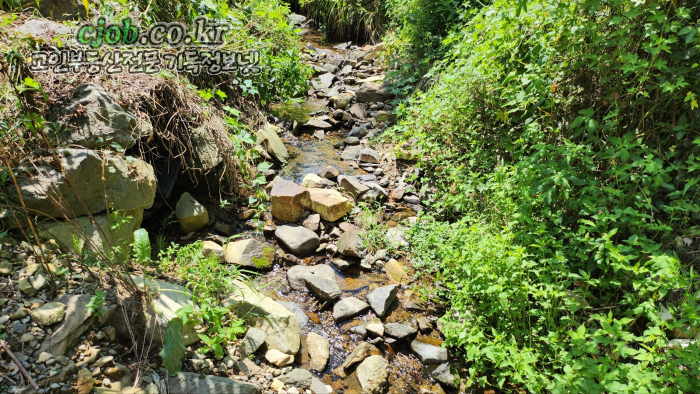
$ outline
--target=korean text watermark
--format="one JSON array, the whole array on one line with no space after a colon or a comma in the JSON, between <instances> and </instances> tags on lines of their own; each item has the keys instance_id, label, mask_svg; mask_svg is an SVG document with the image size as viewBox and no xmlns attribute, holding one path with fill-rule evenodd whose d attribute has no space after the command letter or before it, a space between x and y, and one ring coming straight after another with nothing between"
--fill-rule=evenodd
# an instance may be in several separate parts
<instances>
[{"instance_id":1,"label":"korean text watermark","mask_svg":"<svg viewBox=\"0 0 700 394\"><path fill-rule=\"evenodd\" d=\"M93 75L102 73L117 74L124 72L154 74L164 70L190 73L195 76L204 73L215 75L229 73L236 73L242 76L261 73L260 65L261 53L255 49L245 52L231 52L216 48L225 45L225 36L233 30L230 24L212 21L205 17L198 17L194 19L191 30L181 23L167 23L157 22L150 25L144 30L130 19L124 19L117 23L110 23L103 17L99 17L95 22L83 24L76 30L74 41L75 48L36 52L32 54L29 69L34 72L45 72L50 70L56 74L79 73L83 72Z\"/></svg>"}]
</instances>

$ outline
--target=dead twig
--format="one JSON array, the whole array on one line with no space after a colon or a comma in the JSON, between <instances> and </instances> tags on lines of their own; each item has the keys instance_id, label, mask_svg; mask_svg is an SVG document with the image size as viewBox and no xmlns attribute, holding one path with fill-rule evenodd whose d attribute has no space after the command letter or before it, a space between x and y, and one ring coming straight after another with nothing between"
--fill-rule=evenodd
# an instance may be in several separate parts
<instances>
[{"instance_id":1,"label":"dead twig","mask_svg":"<svg viewBox=\"0 0 700 394\"><path fill-rule=\"evenodd\" d=\"M9 356L12 360L17 366L22 374L23 374L33 388L38 391L39 387L25 368L9 348L4 340L0 338L0 345Z\"/></svg>"}]
</instances>

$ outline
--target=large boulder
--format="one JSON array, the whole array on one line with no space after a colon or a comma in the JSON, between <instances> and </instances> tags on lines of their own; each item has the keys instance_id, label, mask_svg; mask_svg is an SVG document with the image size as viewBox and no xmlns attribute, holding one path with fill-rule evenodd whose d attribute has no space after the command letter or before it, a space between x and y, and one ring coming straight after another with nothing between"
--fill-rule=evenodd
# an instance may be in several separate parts
<instances>
[{"instance_id":1,"label":"large boulder","mask_svg":"<svg viewBox=\"0 0 700 394\"><path fill-rule=\"evenodd\" d=\"M340 236L338 242L338 251L341 255L346 256L361 258L365 257L366 253L366 247L364 246L364 242L361 236L361 229L355 226L352 226Z\"/></svg>"},{"instance_id":2,"label":"large boulder","mask_svg":"<svg viewBox=\"0 0 700 394\"><path fill-rule=\"evenodd\" d=\"M148 121L137 117L127 112L116 102L109 95L101 86L94 84L83 84L74 89L69 99L52 107L49 114L49 119L57 124L59 129L58 135L60 144L71 145L79 145L89 149L96 149L108 147L117 144L124 149L128 149L134 146L141 137L148 136L153 133L153 127Z\"/></svg>"},{"instance_id":3,"label":"large boulder","mask_svg":"<svg viewBox=\"0 0 700 394\"><path fill-rule=\"evenodd\" d=\"M156 180L154 171L151 165L139 159L100 153L85 149L55 149L66 177L57 168L46 166L38 166L39 174L22 174L19 181L20 191L25 204L31 215L46 216L56 218L68 217L73 218L106 210L119 211L151 208L156 192Z\"/></svg>"},{"instance_id":4,"label":"large boulder","mask_svg":"<svg viewBox=\"0 0 700 394\"><path fill-rule=\"evenodd\" d=\"M394 98L394 94L390 90L388 87L379 85L375 83L371 82L366 82L361 85L360 89L356 93L356 99L358 103L383 102L387 101Z\"/></svg>"},{"instance_id":5,"label":"large boulder","mask_svg":"<svg viewBox=\"0 0 700 394\"><path fill-rule=\"evenodd\" d=\"M168 394L195 394L214 393L237 394L260 394L261 390L259 386L250 383L238 381L222 377L210 375L203 376L197 373L185 372L181 372L175 376L167 378Z\"/></svg>"},{"instance_id":6,"label":"large boulder","mask_svg":"<svg viewBox=\"0 0 700 394\"><path fill-rule=\"evenodd\" d=\"M306 256L316 251L320 244L320 239L316 233L302 226L296 225L285 225L277 228L275 232L275 235L281 245L294 254L298 256Z\"/></svg>"},{"instance_id":7,"label":"large boulder","mask_svg":"<svg viewBox=\"0 0 700 394\"><path fill-rule=\"evenodd\" d=\"M274 218L284 223L297 223L302 217L304 212L310 208L310 195L308 189L298 185L293 182L285 180L278 180L272 187L270 200L271 202L271 213Z\"/></svg>"},{"instance_id":8,"label":"large boulder","mask_svg":"<svg viewBox=\"0 0 700 394\"><path fill-rule=\"evenodd\" d=\"M382 394L388 383L389 371L389 363L382 356L376 355L367 358L361 363L356 372L360 385L362 394Z\"/></svg>"},{"instance_id":9,"label":"large boulder","mask_svg":"<svg viewBox=\"0 0 700 394\"><path fill-rule=\"evenodd\" d=\"M260 269L270 268L273 264L275 252L274 249L255 239L247 239L228 243L224 251L225 255L225 262L232 264L249 267L254 267Z\"/></svg>"},{"instance_id":10,"label":"large boulder","mask_svg":"<svg viewBox=\"0 0 700 394\"><path fill-rule=\"evenodd\" d=\"M347 214L353 207L351 201L336 190L328 189L310 188L309 190L311 205L311 209L315 212L321 215L321 218L326 221L333 222L338 220Z\"/></svg>"},{"instance_id":11,"label":"large boulder","mask_svg":"<svg viewBox=\"0 0 700 394\"><path fill-rule=\"evenodd\" d=\"M196 231L207 225L209 218L208 210L192 196L186 191L177 202L175 212L182 232L186 234Z\"/></svg>"},{"instance_id":12,"label":"large boulder","mask_svg":"<svg viewBox=\"0 0 700 394\"><path fill-rule=\"evenodd\" d=\"M252 289L242 282L235 281L236 291L224 298L223 305L234 309L239 316L250 316L254 323L255 327L259 328L267 334L266 344L268 350L275 349L287 354L294 355L300 350L300 328L295 314L262 293Z\"/></svg>"},{"instance_id":13,"label":"large boulder","mask_svg":"<svg viewBox=\"0 0 700 394\"><path fill-rule=\"evenodd\" d=\"M126 259L129 255L130 247L134 239L134 231L140 228L143 217L143 208L126 211L121 211L115 214L101 214L93 215L94 222L85 216L73 219L69 222L47 220L39 223L40 234L43 238L54 239L65 250L73 253L90 252L99 254L104 253L108 258L114 256L114 251L118 252L115 257L122 260Z\"/></svg>"},{"instance_id":14,"label":"large boulder","mask_svg":"<svg viewBox=\"0 0 700 394\"><path fill-rule=\"evenodd\" d=\"M145 308L146 326L146 336L148 343L153 343L159 347L163 342L163 338L169 327L168 322L174 318L178 317L177 313L179 309L187 307L195 307L190 293L185 287L160 280L153 280L146 277L146 286L148 286L154 295L153 302ZM182 334L185 347L196 343L200 340L194 329L194 324L191 323L184 326ZM144 288L143 276L132 275L133 282L140 288Z\"/></svg>"},{"instance_id":15,"label":"large boulder","mask_svg":"<svg viewBox=\"0 0 700 394\"><path fill-rule=\"evenodd\" d=\"M283 142L277 133L278 127L267 123L263 128L259 129L256 134L259 144L273 157L281 163L286 164L289 158L288 152Z\"/></svg>"}]
</instances>

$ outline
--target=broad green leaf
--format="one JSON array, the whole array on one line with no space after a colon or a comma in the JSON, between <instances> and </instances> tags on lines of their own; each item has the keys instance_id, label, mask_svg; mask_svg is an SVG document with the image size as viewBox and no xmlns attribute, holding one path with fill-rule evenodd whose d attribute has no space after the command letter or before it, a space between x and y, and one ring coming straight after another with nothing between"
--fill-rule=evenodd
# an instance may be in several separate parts
<instances>
[{"instance_id":1,"label":"broad green leaf","mask_svg":"<svg viewBox=\"0 0 700 394\"><path fill-rule=\"evenodd\" d=\"M176 376L180 371L182 367L182 358L186 353L186 348L183 343L182 336L183 324L181 318L174 318L169 323L169 327L165 334L163 348L159 354L163 360L163 364L168 372L169 376Z\"/></svg>"}]
</instances>

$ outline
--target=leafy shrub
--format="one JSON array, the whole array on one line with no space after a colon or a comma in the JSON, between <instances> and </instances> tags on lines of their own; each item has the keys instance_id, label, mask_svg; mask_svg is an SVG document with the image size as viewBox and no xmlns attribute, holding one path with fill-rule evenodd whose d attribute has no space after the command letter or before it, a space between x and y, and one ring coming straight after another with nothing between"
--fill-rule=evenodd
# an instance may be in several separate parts
<instances>
[{"instance_id":1,"label":"leafy shrub","mask_svg":"<svg viewBox=\"0 0 700 394\"><path fill-rule=\"evenodd\" d=\"M214 253L204 257L202 240L183 246L179 246L173 243L166 250L159 253L160 262L159 266L161 270L174 273L179 278L186 281L197 298L208 298L219 299L236 289L233 282L237 280L247 280L246 272L238 270L235 266L228 266L221 264Z\"/></svg>"},{"instance_id":2,"label":"leafy shrub","mask_svg":"<svg viewBox=\"0 0 700 394\"><path fill-rule=\"evenodd\" d=\"M391 63L399 66L397 70L393 70L390 74L392 85L395 89L405 88L400 93L408 92L417 85L421 77L428 72L433 63L441 59L450 47L450 42L444 40L453 29L457 29L462 25L461 21L469 15L475 7L479 6L483 3L461 0L386 0L391 29L385 37L391 57Z\"/></svg>"},{"instance_id":3,"label":"leafy shrub","mask_svg":"<svg viewBox=\"0 0 700 394\"><path fill-rule=\"evenodd\" d=\"M219 88L222 84L221 78L227 78L222 82L245 96L251 94L260 99L264 106L276 100L302 96L306 91L309 69L301 62L298 52L298 39L294 27L288 22L289 6L285 3L278 0L246 0L238 2L229 2L222 0L206 0L184 1L155 0L155 1L138 1L139 10L149 10L143 17L147 22L162 21L179 21L191 25L196 17L203 15L211 19L227 22L233 26L233 30L225 37L222 49L229 51L239 51L260 50L262 74L246 76L242 75L233 78L204 76L192 78L195 84L200 87Z\"/></svg>"},{"instance_id":4,"label":"leafy shrub","mask_svg":"<svg viewBox=\"0 0 700 394\"><path fill-rule=\"evenodd\" d=\"M458 347L470 366L470 383L541 392L679 393L700 391L700 345L668 346L671 337L694 336L699 332L697 256L689 245L697 245L700 204L700 111L697 107L700 54L697 2L685 1L586 0L573 2L529 1L524 9L499 0L475 13L463 28L449 34L452 45L444 59L431 70L435 84L399 109L404 120L393 130L405 140L415 139L424 156L421 163L436 187L440 217L417 225L409 234L418 265L424 269L436 265L451 307L442 324L449 344Z\"/></svg>"}]
</instances>

